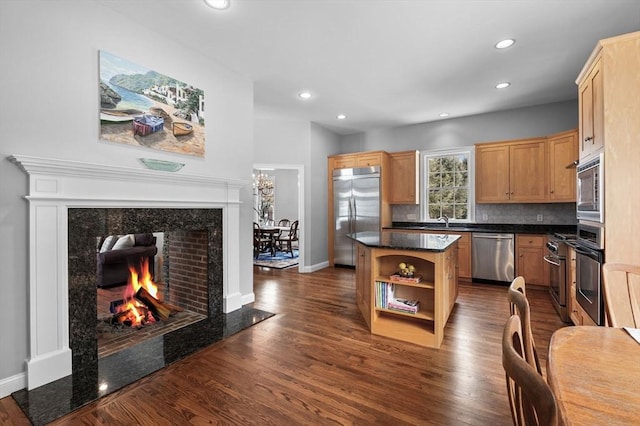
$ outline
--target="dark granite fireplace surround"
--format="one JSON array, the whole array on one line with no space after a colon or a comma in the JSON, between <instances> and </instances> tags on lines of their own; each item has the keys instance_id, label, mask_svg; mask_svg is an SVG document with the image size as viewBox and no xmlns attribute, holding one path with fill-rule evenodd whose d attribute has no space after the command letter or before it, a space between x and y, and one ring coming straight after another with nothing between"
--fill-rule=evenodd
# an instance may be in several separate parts
<instances>
[{"instance_id":1,"label":"dark granite fireplace surround","mask_svg":"<svg viewBox=\"0 0 640 426\"><path fill-rule=\"evenodd\" d=\"M223 314L223 262L222 209L102 208L68 208L68 284L69 306L69 344L72 351L72 375L28 391L24 389L13 394L14 398L34 424L45 424L105 395L113 392L198 350L265 319L274 314L246 307L228 314ZM99 360L96 333L97 306L95 241L97 236L117 234L179 231L206 230L208 249L208 318L164 335L147 340Z\"/></svg>"}]
</instances>

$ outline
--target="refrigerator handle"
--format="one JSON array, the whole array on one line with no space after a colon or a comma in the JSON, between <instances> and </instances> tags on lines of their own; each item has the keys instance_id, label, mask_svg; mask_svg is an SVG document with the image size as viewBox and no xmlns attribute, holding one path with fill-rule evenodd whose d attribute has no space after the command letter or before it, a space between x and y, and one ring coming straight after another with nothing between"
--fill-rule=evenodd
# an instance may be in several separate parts
<instances>
[{"instance_id":1,"label":"refrigerator handle","mask_svg":"<svg viewBox=\"0 0 640 426\"><path fill-rule=\"evenodd\" d=\"M354 233L355 229L355 200L353 196L350 196L349 201L349 233Z\"/></svg>"}]
</instances>

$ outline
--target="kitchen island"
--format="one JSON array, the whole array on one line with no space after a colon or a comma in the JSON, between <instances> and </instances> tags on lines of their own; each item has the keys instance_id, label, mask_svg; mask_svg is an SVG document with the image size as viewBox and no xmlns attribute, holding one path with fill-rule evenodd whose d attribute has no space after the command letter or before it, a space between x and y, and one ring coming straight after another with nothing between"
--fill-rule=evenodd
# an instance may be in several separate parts
<instances>
[{"instance_id":1,"label":"kitchen island","mask_svg":"<svg viewBox=\"0 0 640 426\"><path fill-rule=\"evenodd\" d=\"M429 234L397 232L389 233L367 232L352 234L348 237L357 242L356 279L356 296L357 304L372 334L388 337L427 347L440 348L444 335L444 328L455 303L458 293L457 270L457 255L459 235L449 234ZM419 302L417 312L405 311L388 301L402 299ZM415 270L412 279L396 275L401 263L414 266Z\"/></svg>"}]
</instances>

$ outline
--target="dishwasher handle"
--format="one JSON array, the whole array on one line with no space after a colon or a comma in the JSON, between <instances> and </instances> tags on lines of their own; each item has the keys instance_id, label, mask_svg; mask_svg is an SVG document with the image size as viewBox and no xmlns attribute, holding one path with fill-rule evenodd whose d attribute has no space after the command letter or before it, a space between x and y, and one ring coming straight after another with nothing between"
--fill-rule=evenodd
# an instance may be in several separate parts
<instances>
[{"instance_id":1,"label":"dishwasher handle","mask_svg":"<svg viewBox=\"0 0 640 426\"><path fill-rule=\"evenodd\" d=\"M500 240L502 239L506 239L510 240L515 239L513 235L506 236L500 235L489 235L477 234L473 234L472 238L492 239Z\"/></svg>"}]
</instances>

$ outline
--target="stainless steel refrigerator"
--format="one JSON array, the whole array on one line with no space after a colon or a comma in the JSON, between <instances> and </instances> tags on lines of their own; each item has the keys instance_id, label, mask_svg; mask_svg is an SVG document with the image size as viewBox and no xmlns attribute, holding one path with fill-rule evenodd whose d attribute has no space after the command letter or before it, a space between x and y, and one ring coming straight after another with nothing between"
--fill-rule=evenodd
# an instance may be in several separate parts
<instances>
[{"instance_id":1,"label":"stainless steel refrigerator","mask_svg":"<svg viewBox=\"0 0 640 426\"><path fill-rule=\"evenodd\" d=\"M340 266L355 266L355 242L348 238L346 234L369 231L380 232L380 166L370 167L347 169L338 169L333 172L334 220L335 224L334 235L334 264Z\"/></svg>"}]
</instances>

